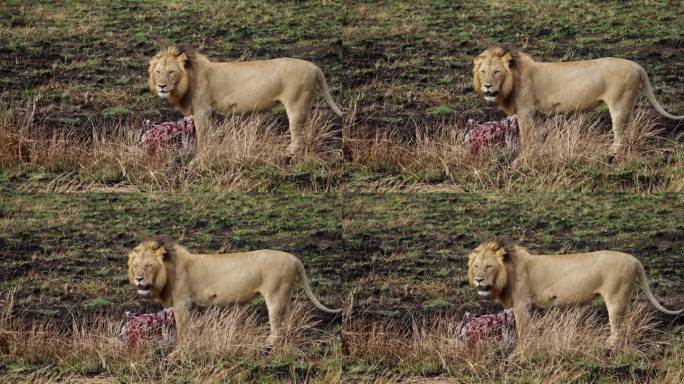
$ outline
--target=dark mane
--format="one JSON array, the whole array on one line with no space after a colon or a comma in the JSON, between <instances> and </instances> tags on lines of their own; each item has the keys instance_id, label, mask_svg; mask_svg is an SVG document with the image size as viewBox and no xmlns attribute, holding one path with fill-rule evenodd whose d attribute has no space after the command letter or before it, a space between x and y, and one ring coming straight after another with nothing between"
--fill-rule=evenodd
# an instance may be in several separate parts
<instances>
[{"instance_id":1,"label":"dark mane","mask_svg":"<svg viewBox=\"0 0 684 384\"><path fill-rule=\"evenodd\" d=\"M503 247L505 252L510 255L515 253L516 252L516 248L520 248L519 247L518 243L514 240L510 238L506 237L501 237L503 238L497 238L492 241L497 244L497 248Z\"/></svg>"},{"instance_id":2,"label":"dark mane","mask_svg":"<svg viewBox=\"0 0 684 384\"><path fill-rule=\"evenodd\" d=\"M185 248L177 244L176 242L165 236L159 236L155 238L154 242L160 246L158 247L163 247L166 251L166 255L169 260L174 260L177 256L181 250L187 251Z\"/></svg>"},{"instance_id":3,"label":"dark mane","mask_svg":"<svg viewBox=\"0 0 684 384\"><path fill-rule=\"evenodd\" d=\"M198 52L196 48L190 44L180 44L175 46L179 53L187 55L188 60L186 63L186 67L190 70L193 66L193 64L197 62Z\"/></svg>"},{"instance_id":4,"label":"dark mane","mask_svg":"<svg viewBox=\"0 0 684 384\"><path fill-rule=\"evenodd\" d=\"M511 45L505 44L501 45L490 48L495 51L500 56L504 56L507 52L511 57L512 59L510 63L513 68L516 64L522 57L527 55L517 48Z\"/></svg>"},{"instance_id":5,"label":"dark mane","mask_svg":"<svg viewBox=\"0 0 684 384\"><path fill-rule=\"evenodd\" d=\"M509 238L503 237L505 238L498 238L481 243L481 247L482 247L491 251L495 251L503 247L506 256L510 258L514 258L528 253L526 249L518 244L517 242Z\"/></svg>"}]
</instances>

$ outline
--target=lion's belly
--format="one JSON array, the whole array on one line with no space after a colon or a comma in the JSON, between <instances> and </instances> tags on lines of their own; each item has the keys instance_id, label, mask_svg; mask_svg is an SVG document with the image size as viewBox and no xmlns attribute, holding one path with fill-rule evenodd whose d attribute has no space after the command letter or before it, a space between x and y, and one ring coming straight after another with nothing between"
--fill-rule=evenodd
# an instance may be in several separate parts
<instances>
[{"instance_id":1,"label":"lion's belly","mask_svg":"<svg viewBox=\"0 0 684 384\"><path fill-rule=\"evenodd\" d=\"M535 305L544 308L560 305L565 305L580 304L592 300L597 294L592 291L582 291L578 290L574 292L572 291L548 290L535 297Z\"/></svg>"},{"instance_id":2,"label":"lion's belly","mask_svg":"<svg viewBox=\"0 0 684 384\"><path fill-rule=\"evenodd\" d=\"M573 100L569 100L559 95L552 95L554 96L538 101L537 111L548 114L567 112L584 111L593 109L601 103L601 100L596 95L589 95L592 97L581 101Z\"/></svg>"},{"instance_id":3,"label":"lion's belly","mask_svg":"<svg viewBox=\"0 0 684 384\"><path fill-rule=\"evenodd\" d=\"M265 111L271 109L277 104L277 100L273 98L260 99L254 98L243 99L238 101L232 98L226 98L213 105L214 110L224 114L242 112L252 112Z\"/></svg>"},{"instance_id":4,"label":"lion's belly","mask_svg":"<svg viewBox=\"0 0 684 384\"><path fill-rule=\"evenodd\" d=\"M253 291L243 291L236 287L231 287L231 289L221 289L221 287L209 287L197 293L193 301L194 304L201 306L236 304L247 302L255 298L258 294Z\"/></svg>"}]
</instances>

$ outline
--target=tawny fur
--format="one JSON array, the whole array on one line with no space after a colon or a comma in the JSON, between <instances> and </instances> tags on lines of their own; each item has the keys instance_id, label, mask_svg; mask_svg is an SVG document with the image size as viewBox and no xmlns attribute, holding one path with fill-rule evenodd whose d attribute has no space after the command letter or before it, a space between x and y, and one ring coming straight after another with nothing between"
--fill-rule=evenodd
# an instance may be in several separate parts
<instances>
[{"instance_id":1,"label":"tawny fur","mask_svg":"<svg viewBox=\"0 0 684 384\"><path fill-rule=\"evenodd\" d=\"M638 64L629 60L611 57L590 60L563 62L537 62L524 53L511 51L500 47L494 47L486 50L473 60L473 89L487 101L494 102L508 115L518 114L519 124L523 139L532 125L532 117L537 113L568 112L590 110L602 102L608 106L612 121L614 141L610 151L618 152L624 144L624 130L632 122L635 100L641 92L645 92L650 102L660 114L671 119L684 119L684 116L674 116L665 111L657 101L645 70Z\"/></svg>"},{"instance_id":2,"label":"tawny fur","mask_svg":"<svg viewBox=\"0 0 684 384\"><path fill-rule=\"evenodd\" d=\"M524 248L514 245L505 245L497 240L480 244L468 257L468 275L469 283L476 288L481 296L488 297L502 304L504 308L513 308L515 317L517 330L520 336L528 320L532 306L541 308L557 305L579 304L589 302L598 295L602 297L608 309L611 333L607 344L612 344L618 336L620 323L629 309L632 293L639 282L648 299L658 310L671 315L679 315L683 310L673 311L664 308L656 299L650 290L644 268L640 261L630 254L608 250L584 253L557 255L531 255Z\"/></svg>"},{"instance_id":3,"label":"tawny fur","mask_svg":"<svg viewBox=\"0 0 684 384\"><path fill-rule=\"evenodd\" d=\"M152 296L160 301L165 308L173 308L179 334L183 335L191 306L198 305L202 306L248 302L258 295L262 295L267 305L271 330L268 342L272 345L281 335L281 327L289 306L291 293L297 283L301 282L307 296L318 309L330 313L339 313L341 309L331 309L321 304L312 291L302 263L293 255L285 252L269 250L224 254L192 254L185 248L169 241L144 241L128 254L128 274L130 283L137 288L139 294Z\"/></svg>"},{"instance_id":4,"label":"tawny fur","mask_svg":"<svg viewBox=\"0 0 684 384\"><path fill-rule=\"evenodd\" d=\"M163 49L149 61L148 74L148 84L151 91L166 99L185 116L195 115L196 128L198 145L204 145L212 111L222 113L264 111L271 109L278 102L283 104L288 115L291 141L288 151L293 154L301 144L304 126L310 117L313 97L320 93L331 108L339 117L342 113L332 98L324 75L320 68L311 62L290 58L281 58L270 60L235 62L212 62L207 57L196 52L192 48L181 46Z\"/></svg>"}]
</instances>

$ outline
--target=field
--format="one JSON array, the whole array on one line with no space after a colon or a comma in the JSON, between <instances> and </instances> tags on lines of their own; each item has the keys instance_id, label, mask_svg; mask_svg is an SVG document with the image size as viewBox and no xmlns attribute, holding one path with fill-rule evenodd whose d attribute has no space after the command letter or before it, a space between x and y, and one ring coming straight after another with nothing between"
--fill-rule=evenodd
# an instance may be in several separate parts
<instances>
[{"instance_id":1,"label":"field","mask_svg":"<svg viewBox=\"0 0 684 384\"><path fill-rule=\"evenodd\" d=\"M352 295L350 302L353 310L343 324L343 344L348 352L345 369L351 376L383 378L387 383L402 380L417 382L546 382L680 382L684 375L682 356L684 349L684 328L681 320L655 314L642 294L638 294L639 309L629 322L632 341L621 346L613 356L607 356L603 343L608 334L606 310L599 299L588 309L542 311L529 340L515 348L494 342L482 349L469 350L456 340L458 325L466 311L478 314L499 311L497 305L479 297L466 281L466 256L482 240L509 236L535 253L566 253L608 249L621 250L636 255L644 264L654 293L666 307L681 308L684 304L681 293L684 288L683 227L684 200L681 195L646 196L618 194L565 194L380 194L354 196L343 218L343 237L347 255L343 270Z\"/></svg>"},{"instance_id":2,"label":"field","mask_svg":"<svg viewBox=\"0 0 684 384\"><path fill-rule=\"evenodd\" d=\"M0 4L0 160L0 184L4 190L41 191L207 191L262 191L285 190L312 191L623 191L670 192L684 189L682 129L675 121L659 118L644 99L625 152L614 162L605 154L612 138L606 108L581 116L558 116L539 122L537 137L517 152L495 146L481 156L471 156L463 140L467 120L499 119L504 115L483 103L470 88L471 58L491 44L512 44L541 59L570 60L612 56L634 59L645 67L661 103L674 114L684 113L684 69L681 22L684 6L675 1L634 1L626 3L571 1L522 1L513 3L497 1L329 2L293 2L235 1L229 6L210 0L189 5L175 2L129 4L119 1L90 4L78 2L9 2ZM347 114L337 120L320 99L303 152L291 160L284 152L289 138L285 113L281 106L260 117L238 116L215 120L213 146L192 158L172 150L159 158L149 159L137 144L143 120L164 121L179 119L179 115L150 93L146 84L146 62L160 47L177 43L192 43L213 59L228 60L265 59L283 56L305 58L318 64L325 72L334 97Z\"/></svg>"},{"instance_id":3,"label":"field","mask_svg":"<svg viewBox=\"0 0 684 384\"><path fill-rule=\"evenodd\" d=\"M607 312L601 298L588 306L536 311L530 328L515 344L495 339L472 348L457 338L465 313L495 313L501 307L478 296L466 279L466 255L481 241L499 236L513 239L537 254L613 249L632 253L643 262L654 294L667 309L684 308L684 121L660 117L645 97L639 98L620 153L611 154L611 118L605 104L589 111L536 117L533 129L518 140L487 144L477 153L464 138L475 123L506 117L472 90L472 61L482 50L497 45L516 47L540 61L572 61L610 56L635 60L647 71L657 99L672 115L684 115L684 2L665 0L604 1L568 0L261 1L8 1L0 3L0 382L79 382L438 383L684 383L684 318L658 314L639 290L622 338L613 349L606 348ZM127 252L140 241L164 235L197 252L226 252L270 248L292 252L304 262L314 291L325 305L344 308L341 315L321 314L297 288L284 337L274 348L267 347L268 319L263 298L241 306L195 310L189 327L193 337L171 344L155 339L133 349L118 334L126 312L157 312L160 304L136 294L127 279ZM344 116L336 116L321 97L316 97L299 152L288 155L288 116L282 104L262 113L213 114L205 147L188 151L187 141L177 140L151 155L140 142L148 122L178 121L182 115L148 89L148 62L160 49L177 44L190 44L214 61L244 61L293 56L319 65Z\"/></svg>"},{"instance_id":4,"label":"field","mask_svg":"<svg viewBox=\"0 0 684 384\"><path fill-rule=\"evenodd\" d=\"M339 308L345 299L339 270L342 264L340 198L334 195L192 195L132 194L39 195L3 195L0 205L0 221L2 317L0 322L0 380L46 381L111 380L115 378L127 382L206 380L218 380L224 376L247 381L335 380L341 372L340 318L318 313L300 289L296 290L297 310L293 312L295 329L282 349L271 354L265 349L264 337L268 335L266 310L262 300L244 309L220 314L210 312L196 322L198 342L175 350L151 348L136 354L127 349L116 335L115 326L123 321L125 312L157 312L161 305L138 296L126 279L127 252L144 239L165 235L196 251L236 251L269 248L293 252L304 262L315 292L323 303Z\"/></svg>"},{"instance_id":5,"label":"field","mask_svg":"<svg viewBox=\"0 0 684 384\"><path fill-rule=\"evenodd\" d=\"M479 298L465 282L465 255L482 239L507 235L536 252L565 252L616 249L636 254L645 265L655 296L668 308L684 307L680 293L684 288L683 195L570 194L360 194L356 195L246 194L133 194L3 195L1 223L3 316L0 325L0 372L5 378L19 380L183 381L193 376L216 381L231 377L238 381L376 381L539 382L550 376L559 382L617 382L624 379L642 382L678 382L683 376L684 328L680 319L660 315L638 294L633 317L628 321L630 339L610 356L602 344L607 334L605 310L598 301L588 308L541 312L532 338L519 348L495 344L470 351L455 336L464 312L487 313L498 310L497 306ZM283 349L269 354L260 342L266 334L263 302L226 312L200 311L195 325L198 342L173 349L153 345L134 355L118 339L113 328L123 320L123 311L158 311L159 305L137 296L126 280L126 252L141 240L161 234L169 235L196 251L278 248L295 253L305 262L315 291L324 303L345 307L344 316L329 317L316 312L298 289L291 336Z\"/></svg>"}]
</instances>

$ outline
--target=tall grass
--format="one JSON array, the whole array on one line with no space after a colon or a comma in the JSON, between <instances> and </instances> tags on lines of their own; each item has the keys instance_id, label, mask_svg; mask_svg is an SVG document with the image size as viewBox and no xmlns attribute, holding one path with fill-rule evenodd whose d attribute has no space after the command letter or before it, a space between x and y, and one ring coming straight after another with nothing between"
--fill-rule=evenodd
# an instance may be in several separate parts
<instances>
[{"instance_id":1,"label":"tall grass","mask_svg":"<svg viewBox=\"0 0 684 384\"><path fill-rule=\"evenodd\" d=\"M33 122L36 105L34 100L21 110L12 110L0 102L0 167L5 169L30 168L58 174L45 189L60 191L108 189L167 190L195 190L199 184L206 189L235 190L269 190L278 188L278 183L290 177L299 179L303 189L326 190L333 188L335 181L330 167L339 161L341 154L339 147L339 129L332 118L316 108L305 130L301 151L290 157L286 151L290 135L273 114L244 115L239 113L217 121L209 130L208 145L202 147L194 157L184 147L170 146L153 156L149 156L139 143L142 125L138 120L93 126L91 136L85 137L72 131L51 131Z\"/></svg>"},{"instance_id":2,"label":"tall grass","mask_svg":"<svg viewBox=\"0 0 684 384\"><path fill-rule=\"evenodd\" d=\"M287 320L287 326L282 338L274 348L267 348L265 341L269 333L267 322L250 306L236 306L225 309L211 309L194 316L189 323L189 338L181 339L175 346L158 340L148 340L139 348L131 347L117 335L122 321L112 313L74 319L71 329L65 330L53 324L27 320L13 314L11 296L3 297L3 313L0 319L0 363L5 378L19 381L68 382L90 381L147 382L218 382L224 380L235 382L247 382L267 378L274 382L289 382L296 380L315 382L333 382L339 379L341 368L340 348L337 336L324 330L312 314L310 303L294 302Z\"/></svg>"},{"instance_id":3,"label":"tall grass","mask_svg":"<svg viewBox=\"0 0 684 384\"><path fill-rule=\"evenodd\" d=\"M612 189L616 190L665 191L680 191L684 187L682 175L673 170L684 167L684 161L678 154L682 152L681 144L665 138L654 114L638 108L632 126L626 131L624 149L616 156L611 156L609 151L613 135L597 113L581 113L540 117L535 122L535 126L520 140L521 144L495 143L474 154L464 139L467 128L463 119L414 126L413 135L407 135L405 130L378 130L362 125L347 129L345 139L347 152L345 158L373 173L389 176L372 180L366 188L379 191L408 190L535 190L552 191L566 189L588 191Z\"/></svg>"},{"instance_id":4,"label":"tall grass","mask_svg":"<svg viewBox=\"0 0 684 384\"><path fill-rule=\"evenodd\" d=\"M473 155L463 137L467 129L462 119L416 124L410 133L403 129L377 129L358 116L356 101L351 100L341 123L326 110L315 109L305 132L302 150L292 158L285 152L290 137L282 120L271 114L231 115L222 120L216 119L206 146L194 156L173 146L151 158L139 145L140 131L138 121L94 125L88 138L71 131L56 131L43 128L33 120L38 101L33 100L20 110L13 110L0 102L0 168L15 173L25 170L51 172L48 184L28 184L27 188L56 191L125 189L134 190L218 190L267 191L284 188L314 191L350 190L355 191L469 191L473 190L604 191L672 192L684 190L684 156L682 144L664 135L651 109L637 109L634 121L626 132L623 150L615 157L609 155L612 133L602 114L586 113L540 117L519 146L496 143Z\"/></svg>"},{"instance_id":5,"label":"tall grass","mask_svg":"<svg viewBox=\"0 0 684 384\"><path fill-rule=\"evenodd\" d=\"M349 364L360 364L365 371L360 376L372 374L382 377L387 381L422 382L420 378L431 377L437 382L452 380L456 382L525 382L546 383L595 382L599 377L627 381L668 383L681 382L684 378L681 348L669 346L677 341L676 336L661 332L647 304L638 303L623 323L624 336L612 350L605 345L610 330L605 316L599 316L593 307L557 308L535 315L528 329L515 345L493 339L481 344L469 347L458 339L460 318L457 314L444 314L427 318L415 319L408 322L370 320L361 316L348 315L343 326L343 340Z\"/></svg>"}]
</instances>

